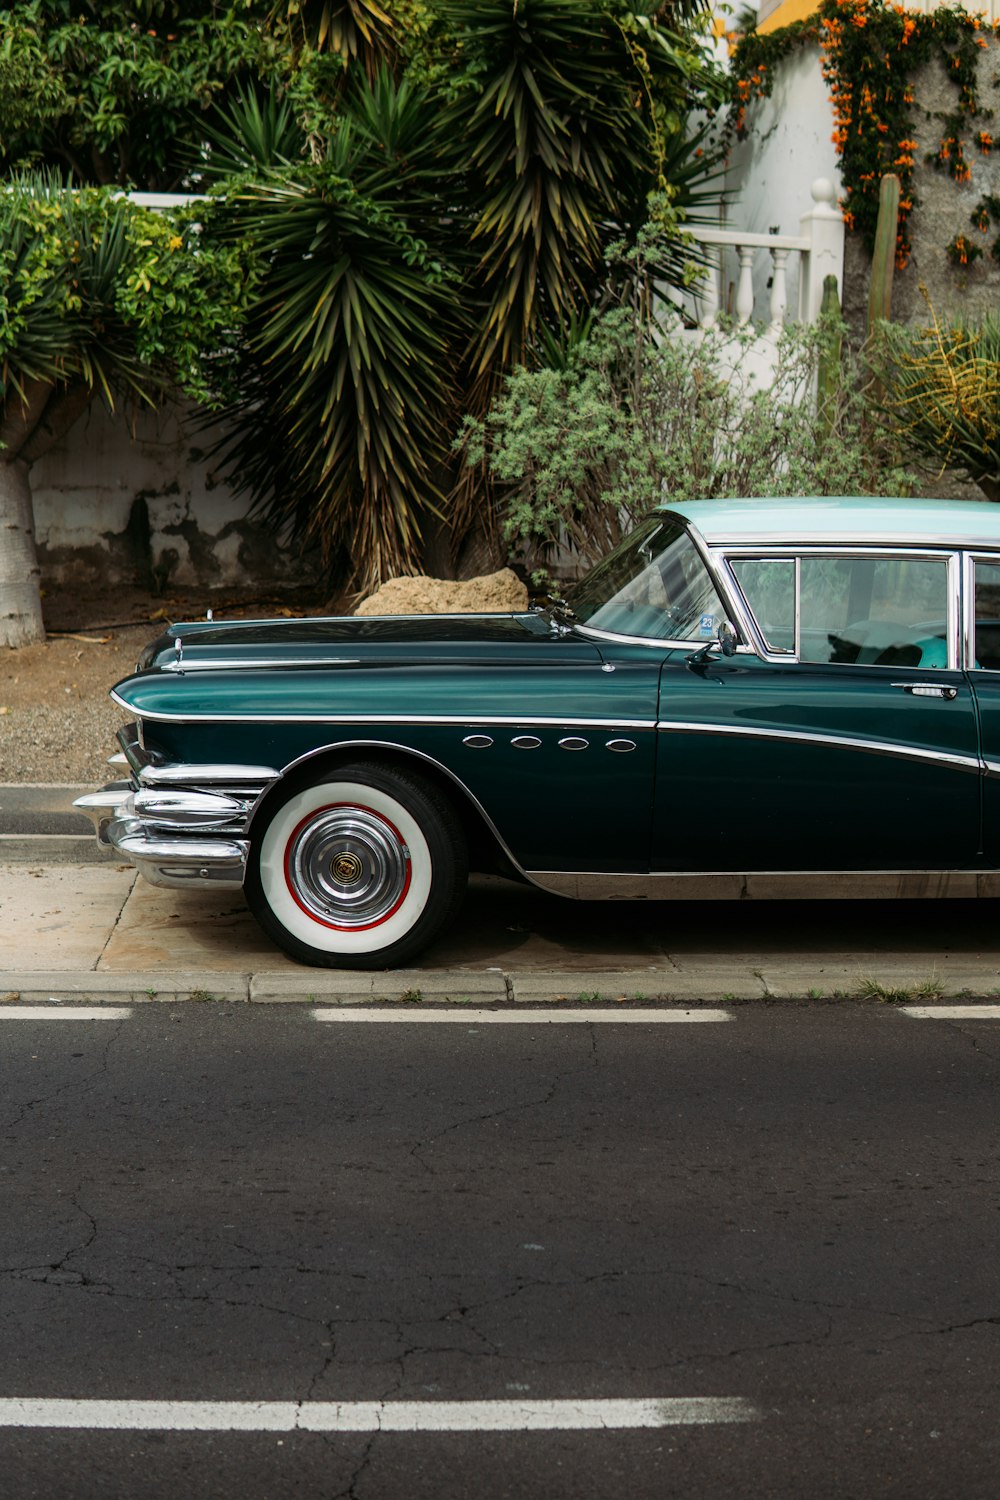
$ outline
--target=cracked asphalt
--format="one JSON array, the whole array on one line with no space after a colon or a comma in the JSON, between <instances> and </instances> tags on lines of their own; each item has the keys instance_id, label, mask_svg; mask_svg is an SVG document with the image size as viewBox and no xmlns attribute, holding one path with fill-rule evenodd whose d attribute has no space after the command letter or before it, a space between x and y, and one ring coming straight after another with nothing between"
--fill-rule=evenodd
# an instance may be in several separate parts
<instances>
[{"instance_id":1,"label":"cracked asphalt","mask_svg":"<svg viewBox=\"0 0 1000 1500\"><path fill-rule=\"evenodd\" d=\"M128 1020L6 1021L0 1031L0 1397L181 1401L478 1401L716 1396L749 1398L763 1415L753 1424L597 1432L329 1433L0 1430L0 1492L6 1500L134 1497L209 1500L562 1497L905 1497L994 1500L1000 1459L1000 1281L998 1277L1000 1022L912 1020L891 1007L850 1002L733 1007L724 1025L660 1026L321 1026L306 1007L188 1005L139 1006Z\"/></svg>"}]
</instances>

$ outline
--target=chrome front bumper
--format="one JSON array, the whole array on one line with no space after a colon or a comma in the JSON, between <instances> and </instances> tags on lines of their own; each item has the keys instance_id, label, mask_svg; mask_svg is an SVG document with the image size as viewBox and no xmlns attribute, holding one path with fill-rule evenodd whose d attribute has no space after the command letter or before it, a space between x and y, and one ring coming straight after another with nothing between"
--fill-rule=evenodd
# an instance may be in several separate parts
<instances>
[{"instance_id":1,"label":"chrome front bumper","mask_svg":"<svg viewBox=\"0 0 1000 1500\"><path fill-rule=\"evenodd\" d=\"M92 819L99 844L134 865L152 885L171 887L242 888L249 846L246 832L254 808L267 787L280 775L271 767L223 765L186 765L154 762L140 746L134 723L118 732L124 755L114 757L114 763L126 762L132 778L114 782L75 801L73 805Z\"/></svg>"}]
</instances>

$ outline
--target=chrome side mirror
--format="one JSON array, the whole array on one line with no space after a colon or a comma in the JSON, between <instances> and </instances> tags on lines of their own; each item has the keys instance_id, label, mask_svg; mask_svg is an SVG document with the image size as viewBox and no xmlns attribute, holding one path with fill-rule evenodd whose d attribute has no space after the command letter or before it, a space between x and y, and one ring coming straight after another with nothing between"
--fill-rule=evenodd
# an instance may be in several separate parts
<instances>
[{"instance_id":1,"label":"chrome side mirror","mask_svg":"<svg viewBox=\"0 0 1000 1500\"><path fill-rule=\"evenodd\" d=\"M722 655L726 657L731 657L736 654L737 644L737 638L735 628L727 619L720 623L718 634L718 645Z\"/></svg>"},{"instance_id":2,"label":"chrome side mirror","mask_svg":"<svg viewBox=\"0 0 1000 1500\"><path fill-rule=\"evenodd\" d=\"M698 667L723 657L733 657L737 652L737 635L734 627L729 621L725 620L720 623L716 638L708 642L687 659L687 666Z\"/></svg>"}]
</instances>

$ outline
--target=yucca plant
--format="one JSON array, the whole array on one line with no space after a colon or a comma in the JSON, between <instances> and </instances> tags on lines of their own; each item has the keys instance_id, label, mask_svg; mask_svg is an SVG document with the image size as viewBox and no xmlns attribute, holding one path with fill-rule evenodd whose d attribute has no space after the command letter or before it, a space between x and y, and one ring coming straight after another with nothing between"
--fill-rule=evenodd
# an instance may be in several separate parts
<instances>
[{"instance_id":1,"label":"yucca plant","mask_svg":"<svg viewBox=\"0 0 1000 1500\"><path fill-rule=\"evenodd\" d=\"M455 34L466 81L443 110L440 122L442 150L465 189L470 245L478 253L472 285L482 307L470 352L475 376L493 385L498 372L528 359L540 323L560 324L590 304L603 273L602 252L608 239L636 231L646 218L649 191L667 186L668 140L673 144L689 92L712 76L689 41L682 47L670 26L673 9L658 3L632 6L554 0L441 0L440 9Z\"/></svg>"},{"instance_id":2,"label":"yucca plant","mask_svg":"<svg viewBox=\"0 0 1000 1500\"><path fill-rule=\"evenodd\" d=\"M945 326L931 309L931 324L918 329L885 322L879 325L875 361L884 389L884 407L907 449L926 466L939 471L949 469L975 483L990 501L1000 501L1000 314L987 313L977 325L961 319Z\"/></svg>"},{"instance_id":3,"label":"yucca plant","mask_svg":"<svg viewBox=\"0 0 1000 1500\"><path fill-rule=\"evenodd\" d=\"M457 536L478 516L490 517L489 486L455 461L449 446L465 411L483 410L506 369L535 359L543 334L554 338L598 301L608 273L605 251L610 240L633 237L648 215L648 194L658 188L676 220L713 190L714 159L681 128L680 111L709 75L697 46L675 31L675 11L661 4L600 0L439 0L417 11L433 13L434 58L398 76L384 66L371 78L352 65L322 130L311 98L309 138L288 127L288 97L243 94L211 128L201 171L226 186L233 225L258 246L262 278L259 305L250 321L239 367L242 394L227 410L232 428L220 454L262 512L319 547L364 590L393 573L420 568L424 523L437 511ZM365 9L359 0L351 7L306 6L314 46L329 35L334 13ZM656 275L682 275L681 254L656 268Z\"/></svg>"},{"instance_id":4,"label":"yucca plant","mask_svg":"<svg viewBox=\"0 0 1000 1500\"><path fill-rule=\"evenodd\" d=\"M226 411L230 430L221 450L262 512L319 547L328 560L350 557L349 568L362 588L418 565L421 517L441 502L440 467L451 433L443 414L453 409L450 345L457 318L457 291L442 262L415 231L410 209L429 197L422 180L437 181L424 100L383 72L372 86L363 80L352 90L322 164L300 163L294 177L277 165L229 197L238 232L255 243L264 275L241 355L241 395Z\"/></svg>"}]
</instances>

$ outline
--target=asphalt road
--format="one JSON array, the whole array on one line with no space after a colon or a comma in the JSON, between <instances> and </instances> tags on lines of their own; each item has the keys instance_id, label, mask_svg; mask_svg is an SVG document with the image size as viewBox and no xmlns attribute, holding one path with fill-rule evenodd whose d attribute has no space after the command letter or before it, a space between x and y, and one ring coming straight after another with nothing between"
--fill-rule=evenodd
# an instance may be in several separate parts
<instances>
[{"instance_id":1,"label":"asphalt road","mask_svg":"<svg viewBox=\"0 0 1000 1500\"><path fill-rule=\"evenodd\" d=\"M994 1500L1000 1483L1000 1289L998 1275L1000 1021L917 1020L885 1005L754 1005L707 1024L491 1024L466 1014L450 1024L323 1024L305 1007L148 1006L108 1019L0 1019L0 1490L5 1500L133 1497L229 1500L546 1497L905 1497ZM653 1404L660 1425L587 1428L623 1401ZM414 1402L431 1426L460 1412L459 1431L410 1430ZM655 1402L693 1398L723 1404L670 1408ZM527 1408L543 1413L538 1430L522 1431ZM348 1430L296 1430L313 1418ZM169 1403L137 1417L131 1402Z\"/></svg>"}]
</instances>

